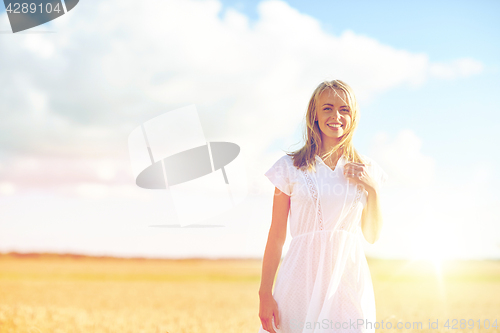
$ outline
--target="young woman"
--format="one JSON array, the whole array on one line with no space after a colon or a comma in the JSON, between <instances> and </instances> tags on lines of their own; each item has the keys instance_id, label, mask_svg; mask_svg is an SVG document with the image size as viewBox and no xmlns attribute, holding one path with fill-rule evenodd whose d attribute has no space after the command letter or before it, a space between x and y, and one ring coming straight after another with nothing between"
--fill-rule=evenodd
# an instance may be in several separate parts
<instances>
[{"instance_id":1,"label":"young woman","mask_svg":"<svg viewBox=\"0 0 500 333\"><path fill-rule=\"evenodd\" d=\"M374 160L357 152L352 145L352 140L359 118L357 103L352 89L345 83L339 80L322 82L315 90L310 100L306 116L307 129L304 147L295 152L282 156L265 174L275 186L272 220L263 260L262 277L259 293L260 301L259 316L262 324L258 333L275 332L374 332L375 314L375 304L371 277L362 245L363 239L373 244L379 237L382 225L380 198L380 187L389 177ZM273 291L273 281L279 264L286 235L288 215L290 219L291 244L281 264Z\"/></svg>"}]
</instances>

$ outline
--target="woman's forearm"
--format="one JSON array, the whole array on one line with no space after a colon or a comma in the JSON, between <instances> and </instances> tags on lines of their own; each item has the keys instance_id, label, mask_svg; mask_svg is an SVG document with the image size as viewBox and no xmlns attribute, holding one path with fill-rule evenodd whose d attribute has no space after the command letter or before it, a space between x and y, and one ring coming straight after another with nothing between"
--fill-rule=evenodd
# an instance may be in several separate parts
<instances>
[{"instance_id":1,"label":"woman's forearm","mask_svg":"<svg viewBox=\"0 0 500 333\"><path fill-rule=\"evenodd\" d=\"M283 245L284 241L277 238L270 232L264 254L263 261L261 283L259 293L260 297L272 294L272 288L277 269L281 259Z\"/></svg>"},{"instance_id":2,"label":"woman's forearm","mask_svg":"<svg viewBox=\"0 0 500 333\"><path fill-rule=\"evenodd\" d=\"M363 234L365 238L369 243L373 244L379 239L383 223L382 213L381 208L380 198L378 189L370 189L368 192L367 204L364 210L363 209L361 225Z\"/></svg>"}]
</instances>

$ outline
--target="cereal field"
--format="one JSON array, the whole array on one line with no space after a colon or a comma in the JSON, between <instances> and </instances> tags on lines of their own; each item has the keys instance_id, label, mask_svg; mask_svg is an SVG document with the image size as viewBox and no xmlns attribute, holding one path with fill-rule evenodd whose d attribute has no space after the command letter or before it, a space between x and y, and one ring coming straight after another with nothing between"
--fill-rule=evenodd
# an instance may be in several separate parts
<instances>
[{"instance_id":1,"label":"cereal field","mask_svg":"<svg viewBox=\"0 0 500 333\"><path fill-rule=\"evenodd\" d=\"M0 258L0 332L121 332L203 333L212 332L257 332L260 325L258 314L258 291L260 280L261 260L176 260L101 258L69 255L36 255L2 254ZM431 263L371 259L369 262L373 280L377 305L378 332L500 332L499 328L492 328L495 319L500 326L500 261L445 262L439 266ZM421 322L421 327L408 328L409 324ZM450 319L448 328L444 327L446 319ZM395 328L399 321L402 329ZM489 330L483 326L490 322ZM453 329L453 319L457 320Z\"/></svg>"}]
</instances>

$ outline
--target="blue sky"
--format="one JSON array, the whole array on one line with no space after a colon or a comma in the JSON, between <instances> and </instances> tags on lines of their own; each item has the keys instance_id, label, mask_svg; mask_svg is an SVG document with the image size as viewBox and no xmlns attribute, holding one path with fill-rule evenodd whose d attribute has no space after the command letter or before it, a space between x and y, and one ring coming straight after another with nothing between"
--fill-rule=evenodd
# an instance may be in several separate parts
<instances>
[{"instance_id":1,"label":"blue sky","mask_svg":"<svg viewBox=\"0 0 500 333\"><path fill-rule=\"evenodd\" d=\"M350 1L319 1L315 2L299 1L286 1L294 8L319 20L324 29L334 34L339 34L347 29L353 30L357 33L375 38L382 43L413 52L425 52L438 61L444 61L460 56L469 56L481 58L485 62L496 62L500 54L499 43L495 42L500 32L500 24L498 20L500 5L497 1L478 1L473 3L468 1L423 1L408 3L397 1ZM253 20L258 19L256 2L250 1L223 1L224 7L233 7L243 12Z\"/></svg>"},{"instance_id":2,"label":"blue sky","mask_svg":"<svg viewBox=\"0 0 500 333\"><path fill-rule=\"evenodd\" d=\"M287 150L300 147L305 106L316 85L323 79L343 79L354 88L360 103L361 120L354 139L357 150L377 160L390 177L384 193L386 208L384 236L376 245L366 247L367 254L378 257L428 258L437 252L442 257L500 257L500 215L495 208L500 202L496 189L500 184L500 157L495 154L499 141L500 79L500 3L495 1L465 2L404 2L216 1L147 0L144 9L137 9L133 1L106 0L97 5L84 1L64 16L30 31L55 31L50 34L9 34L8 17L0 12L0 91L2 122L0 126L0 188L3 220L0 224L0 251L48 251L169 257L184 256L262 256L269 227L272 185L262 174ZM195 103L207 140L236 142L242 148L247 164L248 198L240 207L220 217L228 226L212 230L181 230L148 227L175 222L175 214L165 192L143 190L135 186L126 144L129 133L142 123L165 112Z\"/></svg>"},{"instance_id":3,"label":"blue sky","mask_svg":"<svg viewBox=\"0 0 500 333\"><path fill-rule=\"evenodd\" d=\"M424 141L423 151L438 158L440 176L451 181L470 168L474 161L486 161L500 166L500 156L488 156L499 142L498 129L500 122L500 96L497 92L500 85L500 22L498 18L500 11L500 3L496 1L469 2L465 1L422 1L411 3L396 1L358 1L354 2L338 1L286 1L294 8L319 20L324 30L337 36L346 30L350 30L401 50L425 54L434 61L444 62L463 57L473 58L482 62L486 68L482 74L470 77L465 80L453 80L445 82L438 79L430 80L416 89L406 86L400 86L377 95L369 105L364 105L363 120L359 127L357 145L368 150L366 138L373 136L376 131L383 130L390 133L411 123L413 129ZM223 1L225 8L234 8L244 13L252 20L258 20L257 4L251 1ZM500 180L499 174L494 172L492 182L498 184Z\"/></svg>"},{"instance_id":4,"label":"blue sky","mask_svg":"<svg viewBox=\"0 0 500 333\"><path fill-rule=\"evenodd\" d=\"M447 61L462 57L471 57L482 62L486 68L483 74L463 81L444 83L438 80L427 82L416 91L403 86L380 95L370 106L370 113L364 112L364 123L360 127L360 132L374 128L371 124L375 122L377 128L388 131L405 126L410 122L417 133L425 138L424 152L440 158L443 178L450 174L445 170L451 168L461 171L461 167L470 166L471 160L467 156L473 155L480 159L488 156L494 147L490 143L500 143L497 131L500 123L500 96L497 92L500 85L500 44L499 40L500 34L500 3L496 1L469 2L465 1L421 1L412 3L397 1L358 1L354 2L336 1L308 2L288 1L291 6L320 20L326 30L338 35L347 29L374 38L380 42L407 51L427 54L433 61ZM226 5L242 9L255 19L255 7L250 3L226 1ZM500 158L492 156L494 162L499 166ZM498 173L494 175L496 182L500 180ZM444 126L451 130L443 131Z\"/></svg>"}]
</instances>

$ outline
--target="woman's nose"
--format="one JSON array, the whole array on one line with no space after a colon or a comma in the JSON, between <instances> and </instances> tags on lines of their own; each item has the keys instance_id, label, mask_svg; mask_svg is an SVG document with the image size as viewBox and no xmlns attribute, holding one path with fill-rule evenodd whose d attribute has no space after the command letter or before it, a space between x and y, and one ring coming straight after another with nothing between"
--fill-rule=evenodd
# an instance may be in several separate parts
<instances>
[{"instance_id":1,"label":"woman's nose","mask_svg":"<svg viewBox=\"0 0 500 333\"><path fill-rule=\"evenodd\" d=\"M332 119L335 120L339 120L341 117L340 111L338 110L332 115Z\"/></svg>"}]
</instances>

